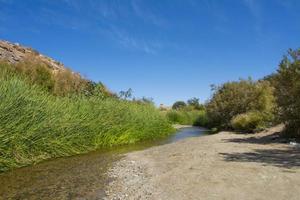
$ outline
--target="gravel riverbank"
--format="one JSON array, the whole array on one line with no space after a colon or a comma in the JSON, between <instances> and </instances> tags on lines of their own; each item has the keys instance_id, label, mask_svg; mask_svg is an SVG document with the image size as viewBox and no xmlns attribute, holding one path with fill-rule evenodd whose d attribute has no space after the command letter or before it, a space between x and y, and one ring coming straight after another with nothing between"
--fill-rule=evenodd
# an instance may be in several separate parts
<instances>
[{"instance_id":1,"label":"gravel riverbank","mask_svg":"<svg viewBox=\"0 0 300 200\"><path fill-rule=\"evenodd\" d=\"M298 200L300 195L300 149L282 141L278 136L277 132L281 130L281 125L260 133L245 135L227 132L195 138L190 138L171 144L154 147L141 151L134 152L127 154L119 161L114 164L113 168L109 172L109 176L113 179L106 191L107 196L106 199L151 199L156 200L215 199L242 200L253 199L283 199Z\"/></svg>"}]
</instances>

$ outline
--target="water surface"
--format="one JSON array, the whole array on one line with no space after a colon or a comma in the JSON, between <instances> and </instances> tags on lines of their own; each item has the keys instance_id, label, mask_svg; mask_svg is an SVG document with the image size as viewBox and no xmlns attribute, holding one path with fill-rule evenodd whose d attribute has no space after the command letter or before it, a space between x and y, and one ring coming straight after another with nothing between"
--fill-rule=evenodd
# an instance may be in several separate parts
<instances>
[{"instance_id":1,"label":"water surface","mask_svg":"<svg viewBox=\"0 0 300 200\"><path fill-rule=\"evenodd\" d=\"M107 150L92 152L87 154L74 156L65 158L60 158L47 161L31 166L13 170L12 171L0 174L0 199L18 199L22 200L29 199L41 199L45 200L62 199L98 199L104 196L104 187L109 181L106 172L112 164L114 162L118 160L124 153L136 150L144 149L153 146L171 143L190 137L195 137L203 135L208 131L203 128L189 127L191 128L183 128L177 131L177 133L159 141L150 142Z\"/></svg>"}]
</instances>

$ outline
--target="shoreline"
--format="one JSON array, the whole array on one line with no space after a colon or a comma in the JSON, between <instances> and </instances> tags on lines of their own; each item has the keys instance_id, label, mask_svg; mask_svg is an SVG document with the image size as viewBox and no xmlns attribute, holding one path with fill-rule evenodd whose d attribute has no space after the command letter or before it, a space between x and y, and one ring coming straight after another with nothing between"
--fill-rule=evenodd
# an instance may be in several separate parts
<instances>
[{"instance_id":1,"label":"shoreline","mask_svg":"<svg viewBox=\"0 0 300 200\"><path fill-rule=\"evenodd\" d=\"M300 188L300 149L277 141L277 132L281 130L283 126L278 126L254 135L235 134L230 132L223 132L213 135L209 135L197 138L189 138L175 143L154 147L144 150L126 154L121 160L114 163L113 167L109 170L108 174L112 181L106 189L106 199L170 199L174 200L197 199L273 199L298 199Z\"/></svg>"},{"instance_id":2,"label":"shoreline","mask_svg":"<svg viewBox=\"0 0 300 200\"><path fill-rule=\"evenodd\" d=\"M171 125L174 126L172 127L176 129L176 130L184 128L190 128L195 126L191 125L184 125L176 124Z\"/></svg>"}]
</instances>

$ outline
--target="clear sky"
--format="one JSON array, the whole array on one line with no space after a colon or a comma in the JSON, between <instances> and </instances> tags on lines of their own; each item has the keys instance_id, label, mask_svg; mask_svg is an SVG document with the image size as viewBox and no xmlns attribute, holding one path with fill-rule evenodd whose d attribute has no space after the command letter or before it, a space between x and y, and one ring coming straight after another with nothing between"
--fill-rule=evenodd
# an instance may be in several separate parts
<instances>
[{"instance_id":1,"label":"clear sky","mask_svg":"<svg viewBox=\"0 0 300 200\"><path fill-rule=\"evenodd\" d=\"M0 38L32 47L47 55L56 59L92 80L104 82L109 88L115 92L132 88L136 97L153 97L157 104L163 103L169 105L178 100L185 100L191 97L199 97L203 103L211 96L210 84L218 84L230 80L236 80L242 77L246 78L250 76L255 79L260 78L275 71L280 60L288 48L300 48L300 0L294 0L125 0L0 0Z\"/></svg>"}]
</instances>

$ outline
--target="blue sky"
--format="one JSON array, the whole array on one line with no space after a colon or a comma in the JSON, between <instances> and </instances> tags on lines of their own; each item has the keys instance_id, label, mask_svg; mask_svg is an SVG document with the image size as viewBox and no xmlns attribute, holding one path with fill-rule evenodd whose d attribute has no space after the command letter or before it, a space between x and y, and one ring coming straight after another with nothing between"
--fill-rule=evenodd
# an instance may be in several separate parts
<instances>
[{"instance_id":1,"label":"blue sky","mask_svg":"<svg viewBox=\"0 0 300 200\"><path fill-rule=\"evenodd\" d=\"M25 0L0 0L0 38L35 48L41 52L62 62L76 71L95 81L103 81L113 92L132 88L136 97L153 97L157 104L163 103L169 105L178 100L186 100L192 97L199 97L203 103L211 96L210 84L218 84L230 80L251 77L258 79L275 71L280 60L288 48L300 48L300 0L127 0Z\"/></svg>"}]
</instances>

